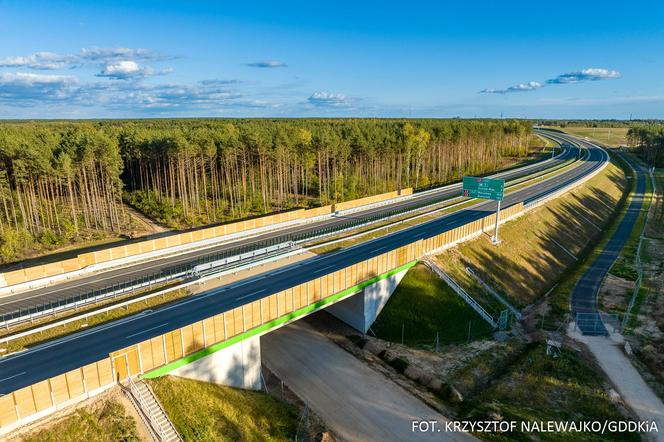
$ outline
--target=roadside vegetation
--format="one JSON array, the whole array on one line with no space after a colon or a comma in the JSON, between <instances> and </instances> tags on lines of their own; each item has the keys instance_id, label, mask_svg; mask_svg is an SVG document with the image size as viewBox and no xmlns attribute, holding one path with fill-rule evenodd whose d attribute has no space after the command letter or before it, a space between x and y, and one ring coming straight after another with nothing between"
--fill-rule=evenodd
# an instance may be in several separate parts
<instances>
[{"instance_id":1,"label":"roadside vegetation","mask_svg":"<svg viewBox=\"0 0 664 442\"><path fill-rule=\"evenodd\" d=\"M460 414L465 417L478 420L495 419L522 422L571 421L590 421L625 420L626 410L611 400L609 394L610 386L598 372L598 368L594 367L577 352L564 347L558 356L554 357L546 354L546 346L542 343L531 343L507 365L491 373L492 381L483 389L463 402L459 408ZM639 434L622 433L604 435L588 433L544 433L536 434L536 440L546 441L551 440L589 441L612 440L641 440ZM485 440L532 440L535 435L519 432L514 433L500 434L479 433L475 436ZM475 366L471 364L461 371L473 370Z\"/></svg>"},{"instance_id":2,"label":"roadside vegetation","mask_svg":"<svg viewBox=\"0 0 664 442\"><path fill-rule=\"evenodd\" d=\"M142 440L137 430L137 424L133 417L128 415L123 405L114 399L96 401L92 405L77 409L73 413L54 423L45 425L44 429L38 429L22 438L22 442L47 442L70 441L103 442L137 442Z\"/></svg>"},{"instance_id":3,"label":"roadside vegetation","mask_svg":"<svg viewBox=\"0 0 664 442\"><path fill-rule=\"evenodd\" d=\"M222 222L293 208L323 205L407 187L425 188L459 179L463 174L479 174L514 164L540 154L542 141L531 134L529 122L512 120L327 120L174 120L71 122L3 122L0 127L0 262L7 263L81 242L88 244L105 238L132 234L140 223L129 215L124 204L131 204L156 221L174 228L182 228Z\"/></svg>"},{"instance_id":4,"label":"roadside vegetation","mask_svg":"<svg viewBox=\"0 0 664 442\"><path fill-rule=\"evenodd\" d=\"M256 441L260 440L281 441L292 441L297 430L299 416L296 408L265 393L239 389L170 376L148 380L156 395L181 436L188 441Z\"/></svg>"},{"instance_id":5,"label":"roadside vegetation","mask_svg":"<svg viewBox=\"0 0 664 442\"><path fill-rule=\"evenodd\" d=\"M417 264L408 271L370 329L378 338L388 341L401 343L403 330L403 343L414 346L429 348L433 347L438 333L440 346L490 337L493 331L491 326L486 322L473 310L434 273L423 264Z\"/></svg>"}]
</instances>

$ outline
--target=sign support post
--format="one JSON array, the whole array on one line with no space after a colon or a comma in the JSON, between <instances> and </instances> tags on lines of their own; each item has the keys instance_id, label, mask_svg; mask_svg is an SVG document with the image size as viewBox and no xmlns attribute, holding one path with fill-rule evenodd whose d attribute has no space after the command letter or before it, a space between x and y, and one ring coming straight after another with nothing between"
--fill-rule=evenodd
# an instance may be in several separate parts
<instances>
[{"instance_id":1,"label":"sign support post","mask_svg":"<svg viewBox=\"0 0 664 442\"><path fill-rule=\"evenodd\" d=\"M494 234L492 238L492 243L496 245L499 241L498 236L499 218L500 214L501 200L497 200L497 205L496 218L495 225Z\"/></svg>"},{"instance_id":2,"label":"sign support post","mask_svg":"<svg viewBox=\"0 0 664 442\"><path fill-rule=\"evenodd\" d=\"M463 176L462 195L463 197L487 199L497 201L496 221L495 222L494 233L491 238L492 244L497 244L499 242L498 237L498 229L500 213L501 201L504 197L504 180L502 179L469 177Z\"/></svg>"}]
</instances>

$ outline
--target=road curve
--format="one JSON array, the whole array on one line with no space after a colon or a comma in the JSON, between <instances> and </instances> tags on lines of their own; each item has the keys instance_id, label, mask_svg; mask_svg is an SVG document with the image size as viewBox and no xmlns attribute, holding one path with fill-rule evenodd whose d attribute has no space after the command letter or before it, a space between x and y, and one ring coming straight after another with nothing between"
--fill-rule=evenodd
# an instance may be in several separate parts
<instances>
[{"instance_id":1,"label":"road curve","mask_svg":"<svg viewBox=\"0 0 664 442\"><path fill-rule=\"evenodd\" d=\"M139 314L31 348L26 351L8 356L0 360L0 394L7 393L107 357L111 352L231 309L305 282L323 273L329 273L419 240L431 237L486 216L495 211L495 201L486 201L428 222L328 254L323 255L207 292L149 312ZM520 189L506 195L502 205L506 208L520 202L527 203L555 192L598 170L609 158L603 150L591 147L585 159L577 166L531 186Z\"/></svg>"}]
</instances>

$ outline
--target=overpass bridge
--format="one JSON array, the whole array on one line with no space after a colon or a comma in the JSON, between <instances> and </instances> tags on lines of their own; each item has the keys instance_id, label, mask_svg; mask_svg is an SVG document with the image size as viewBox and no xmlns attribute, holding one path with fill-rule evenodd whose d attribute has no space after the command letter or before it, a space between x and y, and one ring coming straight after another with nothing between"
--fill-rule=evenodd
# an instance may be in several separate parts
<instances>
[{"instance_id":1,"label":"overpass bridge","mask_svg":"<svg viewBox=\"0 0 664 442\"><path fill-rule=\"evenodd\" d=\"M228 363L229 358L242 366L244 381L261 355L255 351L257 337L323 308L338 308L350 297L363 296L362 300L346 307L346 315L365 325L373 320L399 278L421 258L491 229L495 223L494 202L481 202L460 211L351 247L310 259L200 294L153 311L148 311L11 355L0 359L0 434L103 390L131 376L155 377L215 358L221 363ZM535 184L516 190L504 197L501 223L564 192L597 174L608 163L608 153L589 143L558 134L550 135L588 148L588 155L576 166Z\"/></svg>"}]
</instances>

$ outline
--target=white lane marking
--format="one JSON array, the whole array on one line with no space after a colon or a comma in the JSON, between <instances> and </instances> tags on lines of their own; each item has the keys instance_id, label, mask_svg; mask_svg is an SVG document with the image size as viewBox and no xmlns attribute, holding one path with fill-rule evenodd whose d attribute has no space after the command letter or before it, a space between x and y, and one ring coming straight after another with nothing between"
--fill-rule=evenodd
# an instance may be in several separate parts
<instances>
[{"instance_id":1,"label":"white lane marking","mask_svg":"<svg viewBox=\"0 0 664 442\"><path fill-rule=\"evenodd\" d=\"M162 327L169 324L167 322L157 326L146 329L136 333L126 336L126 339L129 339L135 336L137 336L148 332Z\"/></svg>"},{"instance_id":2,"label":"white lane marking","mask_svg":"<svg viewBox=\"0 0 664 442\"><path fill-rule=\"evenodd\" d=\"M0 378L0 383L14 378L25 374L28 372L23 371L23 372L16 374L12 376L1 379Z\"/></svg>"},{"instance_id":3,"label":"white lane marking","mask_svg":"<svg viewBox=\"0 0 664 442\"><path fill-rule=\"evenodd\" d=\"M260 289L262 290L259 290L243 296L241 297L236 298L237 300L241 300L251 296L259 294L265 291L265 289Z\"/></svg>"}]
</instances>

